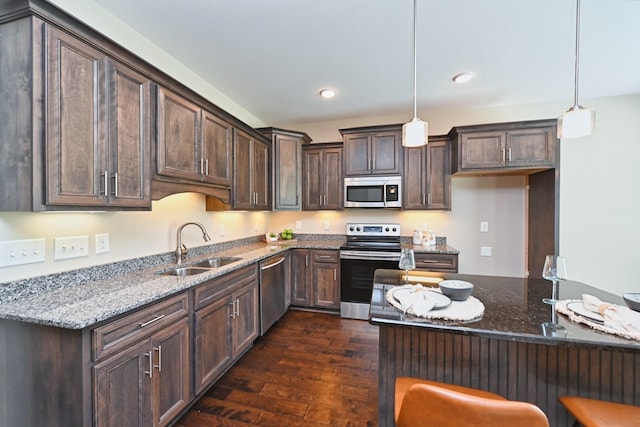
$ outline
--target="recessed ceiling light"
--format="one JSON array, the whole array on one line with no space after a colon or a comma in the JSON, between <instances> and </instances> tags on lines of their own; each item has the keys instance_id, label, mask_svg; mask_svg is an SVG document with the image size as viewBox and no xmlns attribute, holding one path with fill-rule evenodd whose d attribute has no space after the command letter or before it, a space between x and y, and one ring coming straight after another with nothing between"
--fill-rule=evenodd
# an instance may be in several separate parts
<instances>
[{"instance_id":1,"label":"recessed ceiling light","mask_svg":"<svg viewBox=\"0 0 640 427\"><path fill-rule=\"evenodd\" d=\"M451 79L456 83L460 84L465 83L469 81L473 78L473 74L469 72L464 72L456 75Z\"/></svg>"},{"instance_id":2,"label":"recessed ceiling light","mask_svg":"<svg viewBox=\"0 0 640 427\"><path fill-rule=\"evenodd\" d=\"M329 99L334 97L335 95L335 91L330 89L323 89L318 93L324 98Z\"/></svg>"}]
</instances>

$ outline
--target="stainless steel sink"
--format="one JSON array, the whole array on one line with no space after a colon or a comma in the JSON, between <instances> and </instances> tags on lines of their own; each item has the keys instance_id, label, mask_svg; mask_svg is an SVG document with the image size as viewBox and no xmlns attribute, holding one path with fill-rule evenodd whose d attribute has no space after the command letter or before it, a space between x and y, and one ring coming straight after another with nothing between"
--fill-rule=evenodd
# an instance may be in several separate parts
<instances>
[{"instance_id":1,"label":"stainless steel sink","mask_svg":"<svg viewBox=\"0 0 640 427\"><path fill-rule=\"evenodd\" d=\"M160 275L177 276L182 277L194 275L203 273L211 270L211 268L206 268L200 267L191 266L187 267L180 267L176 268L166 271L157 273Z\"/></svg>"},{"instance_id":2,"label":"stainless steel sink","mask_svg":"<svg viewBox=\"0 0 640 427\"><path fill-rule=\"evenodd\" d=\"M197 268L218 268L224 266L228 264L242 260L242 258L238 257L213 257L197 263L192 265L192 267Z\"/></svg>"}]
</instances>

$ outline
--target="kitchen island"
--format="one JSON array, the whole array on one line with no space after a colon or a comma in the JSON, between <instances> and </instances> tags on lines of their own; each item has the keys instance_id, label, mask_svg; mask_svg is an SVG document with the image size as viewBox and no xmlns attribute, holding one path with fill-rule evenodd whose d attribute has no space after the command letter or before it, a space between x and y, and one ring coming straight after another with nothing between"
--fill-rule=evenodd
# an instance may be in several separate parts
<instances>
[{"instance_id":1,"label":"kitchen island","mask_svg":"<svg viewBox=\"0 0 640 427\"><path fill-rule=\"evenodd\" d=\"M484 304L485 310L481 318L466 322L444 321L429 321L404 315L385 300L386 292L393 287L406 284L404 272L397 270L376 270L370 313L370 323L380 327L379 380L379 423L381 427L394 425L394 385L396 376L410 376L477 388L497 393L509 399L535 403L546 413L552 426L569 426L574 421L558 401L558 396L573 395L640 405L640 342L597 331L558 315L558 322L566 328L566 336L552 337L543 335L541 324L551 321L552 308L540 300L551 295L551 282L540 279L482 276L411 271L408 283L437 287L427 282L436 278L465 280L474 284L473 296ZM558 299L581 299L582 294L591 294L604 301L624 305L622 298L579 282L568 281L560 285Z\"/></svg>"}]
</instances>

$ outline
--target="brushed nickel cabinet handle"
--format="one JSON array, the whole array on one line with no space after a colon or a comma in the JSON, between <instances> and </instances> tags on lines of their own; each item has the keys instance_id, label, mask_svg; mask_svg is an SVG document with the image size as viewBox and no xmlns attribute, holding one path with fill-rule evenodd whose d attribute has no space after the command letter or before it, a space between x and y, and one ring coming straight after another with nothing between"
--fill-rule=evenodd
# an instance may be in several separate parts
<instances>
[{"instance_id":1,"label":"brushed nickel cabinet handle","mask_svg":"<svg viewBox=\"0 0 640 427\"><path fill-rule=\"evenodd\" d=\"M506 160L506 151L507 150L503 149L501 151L502 162L504 163Z\"/></svg>"},{"instance_id":2,"label":"brushed nickel cabinet handle","mask_svg":"<svg viewBox=\"0 0 640 427\"><path fill-rule=\"evenodd\" d=\"M113 194L116 199L119 195L118 194L118 174L116 171L114 174L114 187Z\"/></svg>"},{"instance_id":3,"label":"brushed nickel cabinet handle","mask_svg":"<svg viewBox=\"0 0 640 427\"><path fill-rule=\"evenodd\" d=\"M163 315L156 316L155 318L151 320L140 324L139 326L142 328L148 326L148 325L158 321L165 317L166 315L163 314Z\"/></svg>"},{"instance_id":4,"label":"brushed nickel cabinet handle","mask_svg":"<svg viewBox=\"0 0 640 427\"><path fill-rule=\"evenodd\" d=\"M512 150L510 147L508 150L508 161L510 162L512 159Z\"/></svg>"},{"instance_id":5,"label":"brushed nickel cabinet handle","mask_svg":"<svg viewBox=\"0 0 640 427\"><path fill-rule=\"evenodd\" d=\"M206 158L205 161L205 175L209 175L209 165L208 158Z\"/></svg>"},{"instance_id":6,"label":"brushed nickel cabinet handle","mask_svg":"<svg viewBox=\"0 0 640 427\"><path fill-rule=\"evenodd\" d=\"M160 344L155 350L158 352L158 364L154 366L159 370L157 371L161 372L162 368L162 348Z\"/></svg>"},{"instance_id":7,"label":"brushed nickel cabinet handle","mask_svg":"<svg viewBox=\"0 0 640 427\"><path fill-rule=\"evenodd\" d=\"M144 355L149 358L149 370L144 372L146 374L151 378L153 377L153 366L152 355L152 351L150 350L149 352Z\"/></svg>"},{"instance_id":8,"label":"brushed nickel cabinet handle","mask_svg":"<svg viewBox=\"0 0 640 427\"><path fill-rule=\"evenodd\" d=\"M104 171L103 179L104 191L104 195L107 196L109 195L108 190L108 184L109 176L108 171Z\"/></svg>"}]
</instances>

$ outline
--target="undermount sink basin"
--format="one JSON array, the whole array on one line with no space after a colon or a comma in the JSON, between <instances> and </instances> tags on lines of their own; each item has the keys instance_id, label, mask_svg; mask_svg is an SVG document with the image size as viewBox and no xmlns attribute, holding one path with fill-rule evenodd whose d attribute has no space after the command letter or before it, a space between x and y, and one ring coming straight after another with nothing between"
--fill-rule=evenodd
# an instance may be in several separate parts
<instances>
[{"instance_id":1,"label":"undermount sink basin","mask_svg":"<svg viewBox=\"0 0 640 427\"><path fill-rule=\"evenodd\" d=\"M188 267L180 267L176 268L166 271L158 273L160 275L177 276L181 277L194 275L199 274L210 271L210 268L206 268L190 266Z\"/></svg>"},{"instance_id":2,"label":"undermount sink basin","mask_svg":"<svg viewBox=\"0 0 640 427\"><path fill-rule=\"evenodd\" d=\"M224 266L228 264L242 260L242 258L236 257L214 257L197 263L192 265L192 267L197 268L218 268Z\"/></svg>"}]
</instances>

